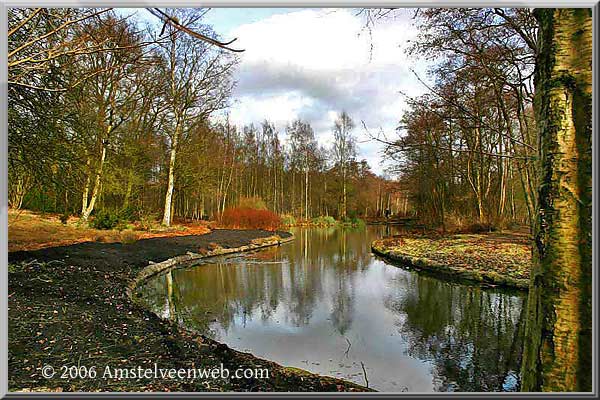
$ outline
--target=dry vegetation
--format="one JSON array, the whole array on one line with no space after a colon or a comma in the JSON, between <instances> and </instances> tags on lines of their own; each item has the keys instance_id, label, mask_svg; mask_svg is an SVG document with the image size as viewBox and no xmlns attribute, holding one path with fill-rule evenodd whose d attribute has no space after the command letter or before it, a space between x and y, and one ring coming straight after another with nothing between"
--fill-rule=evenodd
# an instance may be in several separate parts
<instances>
[{"instance_id":1,"label":"dry vegetation","mask_svg":"<svg viewBox=\"0 0 600 400\"><path fill-rule=\"evenodd\" d=\"M202 235L210 232L207 222L198 222L175 225L168 228L162 227L156 223L151 226L143 226L133 225L129 228L121 231L117 230L100 230L91 228L77 217L69 217L65 224L61 222L59 214L44 214L23 210L9 210L8 245L9 252L25 250L33 250L50 247L61 246L90 241L132 243L140 239L156 237L167 237L189 235Z\"/></svg>"},{"instance_id":2,"label":"dry vegetation","mask_svg":"<svg viewBox=\"0 0 600 400\"><path fill-rule=\"evenodd\" d=\"M219 224L223 227L237 229L261 229L273 231L278 229L282 224L281 218L276 214L271 211L264 209L258 209L243 207L234 207L225 210L219 219Z\"/></svg>"},{"instance_id":3,"label":"dry vegetation","mask_svg":"<svg viewBox=\"0 0 600 400\"><path fill-rule=\"evenodd\" d=\"M416 236L394 237L375 241L372 246L375 252L388 258L419 268L433 270L481 282L526 288L528 284L531 265L531 251L527 235L523 233L512 232L506 233L467 234L433 237Z\"/></svg>"}]
</instances>

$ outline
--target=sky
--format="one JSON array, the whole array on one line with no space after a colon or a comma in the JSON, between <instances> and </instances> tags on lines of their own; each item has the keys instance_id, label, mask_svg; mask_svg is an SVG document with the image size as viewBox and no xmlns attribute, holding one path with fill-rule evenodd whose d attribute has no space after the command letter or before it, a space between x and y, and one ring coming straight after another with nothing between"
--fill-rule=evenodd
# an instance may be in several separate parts
<instances>
[{"instance_id":1,"label":"sky","mask_svg":"<svg viewBox=\"0 0 600 400\"><path fill-rule=\"evenodd\" d=\"M312 124L319 144L329 147L333 138L332 127L337 114L345 110L354 121L356 126L353 132L357 139L360 159L366 159L375 173L383 174L385 166L381 153L383 146L369 138L382 130L389 137L393 137L395 129L406 107L404 98L400 92L413 96L423 93L426 88L413 76L412 68L422 77L426 76L427 65L424 61L412 59L404 52L417 33L412 23L410 10L399 10L393 16L377 21L370 34L364 27L364 20L355 9L247 8L212 8L204 19L224 40L237 39L233 47L245 49L235 76L237 83L231 100L230 117L232 122L240 126L251 123L260 124L265 118L274 123L285 142L285 126L298 117Z\"/></svg>"}]
</instances>

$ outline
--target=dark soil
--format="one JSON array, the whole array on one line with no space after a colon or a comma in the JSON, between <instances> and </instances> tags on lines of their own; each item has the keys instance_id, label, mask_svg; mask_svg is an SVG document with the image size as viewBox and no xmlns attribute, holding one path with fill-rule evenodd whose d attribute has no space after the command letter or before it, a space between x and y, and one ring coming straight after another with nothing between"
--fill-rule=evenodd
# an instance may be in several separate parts
<instances>
[{"instance_id":1,"label":"dark soil","mask_svg":"<svg viewBox=\"0 0 600 400\"><path fill-rule=\"evenodd\" d=\"M188 252L197 252L217 244L225 248L246 245L253 239L271 236L273 232L250 230L217 230L207 235L144 239L132 244L90 242L26 252L9 253L9 315L8 382L10 391L243 391L360 391L365 389L352 383L284 367L229 348L206 337L197 335L166 321L132 302L126 294L127 285L150 261L159 262ZM155 362L159 368L218 368L221 363L232 372L238 368L269 368L269 379L118 379L100 378L105 368L152 368ZM62 365L96 367L97 377L93 379L60 379ZM53 379L45 379L40 372L44 365L52 365L57 373ZM289 233L277 232L282 237L288 237Z\"/></svg>"}]
</instances>

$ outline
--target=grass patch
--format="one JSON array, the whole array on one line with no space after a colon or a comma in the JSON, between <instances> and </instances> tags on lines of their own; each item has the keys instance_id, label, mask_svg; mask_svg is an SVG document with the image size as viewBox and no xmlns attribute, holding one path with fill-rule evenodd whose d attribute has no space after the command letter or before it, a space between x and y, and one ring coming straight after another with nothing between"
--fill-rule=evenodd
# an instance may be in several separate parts
<instances>
[{"instance_id":1,"label":"grass patch","mask_svg":"<svg viewBox=\"0 0 600 400\"><path fill-rule=\"evenodd\" d=\"M84 242L96 242L107 243L114 242L133 243L134 239L133 229L143 232L135 233L135 241L148 238L193 235L202 235L211 232L206 222L183 223L169 227L163 227L150 218L137 223L146 224L143 229L139 229L137 224L120 225L116 227L121 229L96 229L89 227L86 222L75 216L70 216L65 224L61 214L47 214L37 213L26 210L14 210L10 209L8 213L9 220L8 235L8 252L34 250L51 247L64 246Z\"/></svg>"},{"instance_id":2,"label":"grass patch","mask_svg":"<svg viewBox=\"0 0 600 400\"><path fill-rule=\"evenodd\" d=\"M337 221L331 216L320 216L312 219L311 222L312 225L323 226L332 226L337 224Z\"/></svg>"},{"instance_id":3,"label":"grass patch","mask_svg":"<svg viewBox=\"0 0 600 400\"><path fill-rule=\"evenodd\" d=\"M297 222L295 217L292 215L288 214L280 215L282 226L292 226L296 225Z\"/></svg>"},{"instance_id":4,"label":"grass patch","mask_svg":"<svg viewBox=\"0 0 600 400\"><path fill-rule=\"evenodd\" d=\"M420 236L407 236L387 238L373 242L372 247L375 252L385 257L421 268L462 276L469 279L482 282L526 288L528 284L531 265L531 249L527 235L514 233L491 233L487 234L464 234L434 237Z\"/></svg>"}]
</instances>

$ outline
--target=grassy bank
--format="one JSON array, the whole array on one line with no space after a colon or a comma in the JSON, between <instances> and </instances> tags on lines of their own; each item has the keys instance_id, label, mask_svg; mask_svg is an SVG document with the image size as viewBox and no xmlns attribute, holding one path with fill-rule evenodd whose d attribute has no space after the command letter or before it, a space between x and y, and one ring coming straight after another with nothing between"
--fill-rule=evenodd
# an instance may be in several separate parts
<instances>
[{"instance_id":1,"label":"grassy bank","mask_svg":"<svg viewBox=\"0 0 600 400\"><path fill-rule=\"evenodd\" d=\"M443 236L411 235L393 237L377 240L372 243L373 252L387 259L416 268L485 284L512 287L522 289L528 289L531 258L531 252L527 235L513 232L508 233L464 234Z\"/></svg>"},{"instance_id":2,"label":"grassy bank","mask_svg":"<svg viewBox=\"0 0 600 400\"><path fill-rule=\"evenodd\" d=\"M157 237L167 237L191 235L201 235L210 232L207 222L201 221L193 223L175 224L170 227L161 226L157 221L136 222L128 224L122 229L95 229L91 227L77 216L71 216L62 223L60 214L42 213L25 210L17 210L9 209L8 214L9 231L8 244L9 252L30 250L67 245L86 242L102 242L109 243L126 242Z\"/></svg>"},{"instance_id":3,"label":"grassy bank","mask_svg":"<svg viewBox=\"0 0 600 400\"><path fill-rule=\"evenodd\" d=\"M208 234L196 236L159 237L140 240L132 244L92 242L9 253L9 277L8 300L9 310L8 383L10 391L312 391L351 391L364 389L352 383L298 371L232 349L207 337L190 332L172 322L163 320L131 300L127 293L129 284L152 262L158 263L189 253L206 254L216 248L238 248L271 236L274 232L256 231L217 230ZM218 368L221 364L231 371L241 368L268 368L270 377L266 379L136 379L60 379L61 366L95 366L99 370L109 367L116 368L151 367L156 362L160 368ZM58 373L51 379L43 378L40 368L51 364ZM277 232L282 237L289 236L284 232Z\"/></svg>"}]
</instances>

